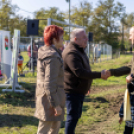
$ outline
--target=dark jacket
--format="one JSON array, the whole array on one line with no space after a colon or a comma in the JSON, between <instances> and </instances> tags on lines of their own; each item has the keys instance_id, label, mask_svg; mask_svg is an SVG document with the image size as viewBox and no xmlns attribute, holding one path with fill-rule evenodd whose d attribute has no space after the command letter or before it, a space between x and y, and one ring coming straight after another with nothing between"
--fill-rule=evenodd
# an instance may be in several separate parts
<instances>
[{"instance_id":1,"label":"dark jacket","mask_svg":"<svg viewBox=\"0 0 134 134\"><path fill-rule=\"evenodd\" d=\"M120 76L128 74L131 72L131 68L128 66L124 66L116 69L110 69L111 75L114 76Z\"/></svg>"},{"instance_id":2,"label":"dark jacket","mask_svg":"<svg viewBox=\"0 0 134 134\"><path fill-rule=\"evenodd\" d=\"M89 64L89 60L87 56L84 51L84 49L79 47L77 44L71 43L64 49L64 50L62 54L63 59L64 63L64 89L66 93L70 93L83 94L85 95L88 91L90 88L92 83L92 79L99 78L101 78L101 73L99 72L92 72Z\"/></svg>"},{"instance_id":3,"label":"dark jacket","mask_svg":"<svg viewBox=\"0 0 134 134\"><path fill-rule=\"evenodd\" d=\"M119 68L114 69L110 69L111 75L114 76L119 76L126 75L130 73L134 74L134 63L132 58L131 62L130 62L125 66L123 66Z\"/></svg>"}]
</instances>

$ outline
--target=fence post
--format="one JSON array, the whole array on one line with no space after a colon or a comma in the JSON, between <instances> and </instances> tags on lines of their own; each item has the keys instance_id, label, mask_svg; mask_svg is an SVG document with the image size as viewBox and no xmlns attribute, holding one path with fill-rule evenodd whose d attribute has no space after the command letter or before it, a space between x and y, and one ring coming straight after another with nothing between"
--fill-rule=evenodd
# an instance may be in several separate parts
<instances>
[{"instance_id":1,"label":"fence post","mask_svg":"<svg viewBox=\"0 0 134 134\"><path fill-rule=\"evenodd\" d=\"M94 63L94 42L92 46L93 46L93 52L92 50L93 58L93 65Z\"/></svg>"},{"instance_id":2,"label":"fence post","mask_svg":"<svg viewBox=\"0 0 134 134\"><path fill-rule=\"evenodd\" d=\"M51 18L48 18L47 20L47 24L48 26L51 25Z\"/></svg>"},{"instance_id":3,"label":"fence post","mask_svg":"<svg viewBox=\"0 0 134 134\"><path fill-rule=\"evenodd\" d=\"M107 52L106 50L107 54L107 61L108 59L108 45L106 43L106 48Z\"/></svg>"},{"instance_id":4,"label":"fence post","mask_svg":"<svg viewBox=\"0 0 134 134\"><path fill-rule=\"evenodd\" d=\"M112 45L111 47L111 60L113 56L112 49Z\"/></svg>"},{"instance_id":5,"label":"fence post","mask_svg":"<svg viewBox=\"0 0 134 134\"><path fill-rule=\"evenodd\" d=\"M99 44L99 51L100 61L101 63L101 44Z\"/></svg>"},{"instance_id":6,"label":"fence post","mask_svg":"<svg viewBox=\"0 0 134 134\"><path fill-rule=\"evenodd\" d=\"M33 71L33 52L32 39L32 35L31 37L31 71Z\"/></svg>"}]
</instances>

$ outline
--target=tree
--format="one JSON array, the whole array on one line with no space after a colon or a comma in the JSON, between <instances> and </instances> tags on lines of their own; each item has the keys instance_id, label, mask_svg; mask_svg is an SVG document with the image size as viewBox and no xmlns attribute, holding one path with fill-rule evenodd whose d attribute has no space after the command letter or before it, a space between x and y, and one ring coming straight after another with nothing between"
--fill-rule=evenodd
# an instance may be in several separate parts
<instances>
[{"instance_id":1,"label":"tree","mask_svg":"<svg viewBox=\"0 0 134 134\"><path fill-rule=\"evenodd\" d=\"M89 25L89 21L92 14L92 7L90 3L86 1L81 1L79 6L75 6L72 8L71 21L73 23L79 25L88 27L87 26Z\"/></svg>"},{"instance_id":2,"label":"tree","mask_svg":"<svg viewBox=\"0 0 134 134\"><path fill-rule=\"evenodd\" d=\"M126 49L130 49L131 45L132 45L130 41L129 40L129 31L132 26L134 26L134 13L131 13L126 15L122 18L121 22L122 26L121 24L120 31L122 31L122 34L123 38L122 36L123 41L122 41L120 39L120 44L123 44L121 43L124 42L124 45Z\"/></svg>"},{"instance_id":3,"label":"tree","mask_svg":"<svg viewBox=\"0 0 134 134\"><path fill-rule=\"evenodd\" d=\"M65 18L63 16L63 12L59 11L59 9L55 7L49 7L51 8L47 9L42 8L39 10L35 12L35 18L38 19L46 19L46 20L40 20L39 23L39 36L42 36L43 34L44 28L47 24L47 19L48 18L56 19L62 21L66 21L64 20ZM59 24L56 25L64 27L63 25ZM57 24L53 23L51 24L55 24L55 25Z\"/></svg>"},{"instance_id":4,"label":"tree","mask_svg":"<svg viewBox=\"0 0 134 134\"><path fill-rule=\"evenodd\" d=\"M11 1L3 0L2 0L0 4L1 4L0 13L0 25L1 23L0 28L5 30L9 30L9 23L11 15L13 17L15 14L11 4Z\"/></svg>"},{"instance_id":5,"label":"tree","mask_svg":"<svg viewBox=\"0 0 134 134\"><path fill-rule=\"evenodd\" d=\"M11 31L11 34L13 37L14 31L15 28L20 29L21 33L21 36L26 36L26 26L23 16L19 15L16 15L16 13L19 9L20 8L16 5L12 5L11 0L2 0L0 3L0 29L4 30Z\"/></svg>"},{"instance_id":6,"label":"tree","mask_svg":"<svg viewBox=\"0 0 134 134\"><path fill-rule=\"evenodd\" d=\"M94 37L95 41L100 42L98 41L103 41L103 42L113 46L114 48L118 47L118 43L119 43L118 39L119 35L119 23L114 23L116 22L122 18L122 14L125 12L123 4L122 4L119 2L115 3L114 0L99 0L97 8L94 9L93 16L92 20L88 28L91 31L93 31L95 36Z\"/></svg>"}]
</instances>

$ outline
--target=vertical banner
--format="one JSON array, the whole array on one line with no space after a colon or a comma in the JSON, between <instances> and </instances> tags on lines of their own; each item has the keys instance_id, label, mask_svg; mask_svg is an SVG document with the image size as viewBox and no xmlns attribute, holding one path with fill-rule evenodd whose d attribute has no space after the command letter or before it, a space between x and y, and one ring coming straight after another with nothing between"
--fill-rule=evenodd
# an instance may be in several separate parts
<instances>
[{"instance_id":1,"label":"vertical banner","mask_svg":"<svg viewBox=\"0 0 134 134\"><path fill-rule=\"evenodd\" d=\"M10 44L11 46L10 41L10 32L8 31L2 31L2 39L3 45L2 43L3 51L3 62L4 64L8 64L11 65L11 58L10 60L12 53L11 49ZM10 57L10 58L9 59L9 57Z\"/></svg>"},{"instance_id":2,"label":"vertical banner","mask_svg":"<svg viewBox=\"0 0 134 134\"><path fill-rule=\"evenodd\" d=\"M11 63L12 57L11 45L10 40L10 31L4 31L0 30L0 44L1 48L0 46L1 56L1 69L2 73L6 74L7 78L10 78L11 71L11 67L12 61Z\"/></svg>"},{"instance_id":3,"label":"vertical banner","mask_svg":"<svg viewBox=\"0 0 134 134\"><path fill-rule=\"evenodd\" d=\"M18 54L19 46L20 32L19 30L14 30L13 45L13 50L12 59L11 74L11 78L13 83L12 84L12 90L14 91L16 87L17 79L18 79L17 76L17 66Z\"/></svg>"},{"instance_id":4,"label":"vertical banner","mask_svg":"<svg viewBox=\"0 0 134 134\"><path fill-rule=\"evenodd\" d=\"M11 60L10 61L12 64L10 68L11 72L10 74L11 76L9 80L10 80L10 84L6 84L5 87L6 85L6 89L3 89L1 90L4 92L13 92L11 91L16 92L23 93L26 91L22 89L22 90L20 89L21 87L18 83L17 68L18 58L18 54L20 39L20 31L18 30L14 30L13 45L12 57L9 57L9 54L7 58ZM7 36L4 41L4 47L6 51L9 49L11 49L11 45L10 48L7 46L8 42ZM11 86L12 84L12 89L7 89L9 86ZM19 89L18 91L16 88L17 87L19 87Z\"/></svg>"}]
</instances>

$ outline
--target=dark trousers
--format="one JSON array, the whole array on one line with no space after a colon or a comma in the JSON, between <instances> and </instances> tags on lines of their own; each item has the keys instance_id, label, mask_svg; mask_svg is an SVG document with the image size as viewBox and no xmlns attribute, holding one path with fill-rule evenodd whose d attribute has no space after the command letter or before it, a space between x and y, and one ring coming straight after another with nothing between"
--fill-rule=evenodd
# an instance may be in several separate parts
<instances>
[{"instance_id":1,"label":"dark trousers","mask_svg":"<svg viewBox=\"0 0 134 134\"><path fill-rule=\"evenodd\" d=\"M133 130L133 127L129 127L125 126L125 129L124 134L132 134Z\"/></svg>"},{"instance_id":2,"label":"dark trousers","mask_svg":"<svg viewBox=\"0 0 134 134\"><path fill-rule=\"evenodd\" d=\"M76 94L66 94L66 100L67 114L67 118L65 124L65 134L75 134L75 128L77 124L78 120L81 116L82 112L83 101L84 99L84 95Z\"/></svg>"}]
</instances>

